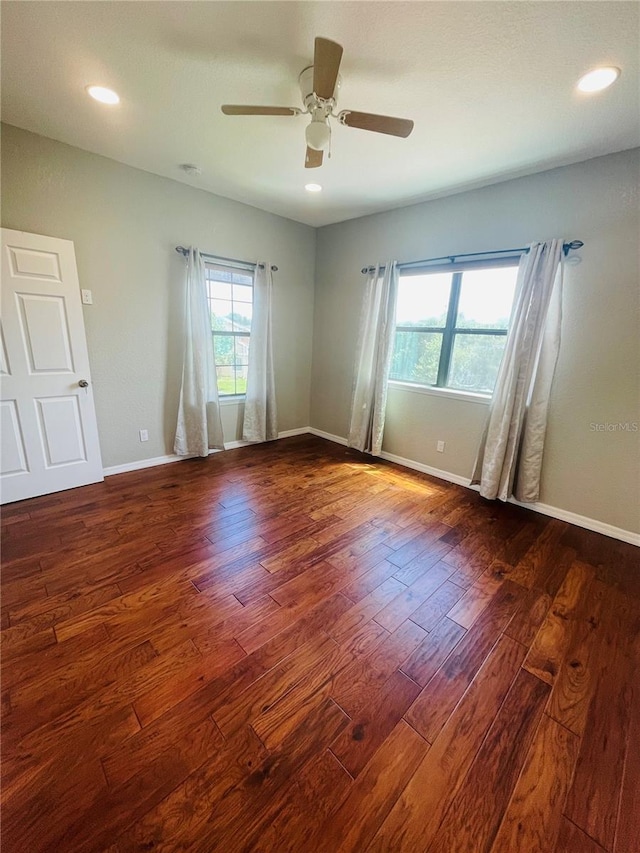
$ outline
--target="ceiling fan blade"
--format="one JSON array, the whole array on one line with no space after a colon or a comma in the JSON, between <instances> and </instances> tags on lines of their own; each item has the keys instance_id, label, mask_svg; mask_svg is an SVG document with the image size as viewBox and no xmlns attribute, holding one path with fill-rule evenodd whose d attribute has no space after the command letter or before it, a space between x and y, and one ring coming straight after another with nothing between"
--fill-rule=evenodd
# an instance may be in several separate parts
<instances>
[{"instance_id":1,"label":"ceiling fan blade","mask_svg":"<svg viewBox=\"0 0 640 853\"><path fill-rule=\"evenodd\" d=\"M290 116L299 114L301 110L291 107L260 106L242 105L230 105L226 104L221 107L222 112L226 115L275 115Z\"/></svg>"},{"instance_id":2,"label":"ceiling fan blade","mask_svg":"<svg viewBox=\"0 0 640 853\"><path fill-rule=\"evenodd\" d=\"M326 100L332 98L336 86L343 50L342 46L332 41L317 36L315 40L313 71L313 86L315 94Z\"/></svg>"},{"instance_id":3,"label":"ceiling fan blade","mask_svg":"<svg viewBox=\"0 0 640 853\"><path fill-rule=\"evenodd\" d=\"M321 166L323 161L323 151L314 149L308 146L306 150L305 164L305 168L315 168Z\"/></svg>"},{"instance_id":4,"label":"ceiling fan blade","mask_svg":"<svg viewBox=\"0 0 640 853\"><path fill-rule=\"evenodd\" d=\"M411 120L354 111L343 111L338 116L340 123L350 127L406 138L411 134L415 123Z\"/></svg>"}]
</instances>

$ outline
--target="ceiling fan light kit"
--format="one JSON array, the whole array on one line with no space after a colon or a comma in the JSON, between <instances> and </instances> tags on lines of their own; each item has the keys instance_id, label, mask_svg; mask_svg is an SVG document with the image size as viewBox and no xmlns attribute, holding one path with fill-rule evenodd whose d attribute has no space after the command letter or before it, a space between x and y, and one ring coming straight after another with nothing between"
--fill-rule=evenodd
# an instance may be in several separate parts
<instances>
[{"instance_id":1,"label":"ceiling fan light kit","mask_svg":"<svg viewBox=\"0 0 640 853\"><path fill-rule=\"evenodd\" d=\"M322 151L328 148L331 132L327 119L315 119L315 117L307 127L305 133L307 145L317 151Z\"/></svg>"},{"instance_id":2,"label":"ceiling fan light kit","mask_svg":"<svg viewBox=\"0 0 640 853\"><path fill-rule=\"evenodd\" d=\"M337 95L341 81L339 71L343 50L341 46L335 42L319 37L315 39L314 63L303 70L299 76L299 83L304 110L293 107L271 107L232 105L223 105L221 109L225 115L267 115L292 116L307 114L312 117L305 133L307 148L305 162L305 168L316 168L322 165L324 152L329 149L331 138L330 118L334 118L344 126L405 138L409 136L413 128L413 121L405 119L346 110L336 113Z\"/></svg>"}]
</instances>

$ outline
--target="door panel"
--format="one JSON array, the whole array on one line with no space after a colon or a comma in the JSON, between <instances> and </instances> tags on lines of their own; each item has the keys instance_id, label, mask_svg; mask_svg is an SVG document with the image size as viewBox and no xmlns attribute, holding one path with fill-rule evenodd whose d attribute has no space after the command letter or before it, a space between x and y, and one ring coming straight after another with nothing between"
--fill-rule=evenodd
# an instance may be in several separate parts
<instances>
[{"instance_id":1,"label":"door panel","mask_svg":"<svg viewBox=\"0 0 640 853\"><path fill-rule=\"evenodd\" d=\"M2 229L2 375L0 495L3 503L100 481L103 477L74 247L70 241ZM79 387L82 379L89 383L87 387Z\"/></svg>"},{"instance_id":2,"label":"door panel","mask_svg":"<svg viewBox=\"0 0 640 853\"><path fill-rule=\"evenodd\" d=\"M0 405L0 426L2 438L0 457L0 475L13 475L27 472L25 448L20 427L16 404L16 400L1 400Z\"/></svg>"},{"instance_id":3,"label":"door panel","mask_svg":"<svg viewBox=\"0 0 640 853\"><path fill-rule=\"evenodd\" d=\"M51 398L40 398L35 401L38 411L41 439L45 466L49 468L56 466L87 461L85 446L77 395L63 397Z\"/></svg>"},{"instance_id":4,"label":"door panel","mask_svg":"<svg viewBox=\"0 0 640 853\"><path fill-rule=\"evenodd\" d=\"M57 296L49 296L40 294L16 293L22 332L30 373L49 373L74 372L72 360L64 298Z\"/></svg>"},{"instance_id":5,"label":"door panel","mask_svg":"<svg viewBox=\"0 0 640 853\"><path fill-rule=\"evenodd\" d=\"M40 278L55 282L62 282L61 271L58 253L31 249L14 245L8 247L8 252L12 278L17 279L24 277L30 279Z\"/></svg>"},{"instance_id":6,"label":"door panel","mask_svg":"<svg viewBox=\"0 0 640 853\"><path fill-rule=\"evenodd\" d=\"M0 324L0 375L6 375L10 374L10 368L4 338L4 333Z\"/></svg>"}]
</instances>

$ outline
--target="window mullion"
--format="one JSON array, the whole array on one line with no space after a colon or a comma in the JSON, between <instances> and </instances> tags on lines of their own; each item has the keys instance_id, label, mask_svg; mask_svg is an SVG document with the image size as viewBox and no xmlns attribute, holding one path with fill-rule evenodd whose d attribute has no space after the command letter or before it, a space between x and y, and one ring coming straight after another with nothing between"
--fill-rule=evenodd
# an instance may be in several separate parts
<instances>
[{"instance_id":1,"label":"window mullion","mask_svg":"<svg viewBox=\"0 0 640 853\"><path fill-rule=\"evenodd\" d=\"M443 337L436 386L439 387L446 387L449 373L453 345L455 333L455 328L458 310L462 277L462 272L455 272L453 276L447 316Z\"/></svg>"}]
</instances>

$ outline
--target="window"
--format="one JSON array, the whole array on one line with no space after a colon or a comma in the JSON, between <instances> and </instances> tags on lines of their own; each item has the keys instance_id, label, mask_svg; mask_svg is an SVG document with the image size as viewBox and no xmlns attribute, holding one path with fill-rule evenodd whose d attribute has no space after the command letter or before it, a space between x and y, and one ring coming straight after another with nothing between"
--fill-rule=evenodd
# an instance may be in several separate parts
<instances>
[{"instance_id":1,"label":"window","mask_svg":"<svg viewBox=\"0 0 640 853\"><path fill-rule=\"evenodd\" d=\"M216 367L218 392L221 397L246 394L249 346L253 303L253 270L205 263L206 280L211 319Z\"/></svg>"},{"instance_id":2,"label":"window","mask_svg":"<svg viewBox=\"0 0 640 853\"><path fill-rule=\"evenodd\" d=\"M390 379L422 386L446 388L488 395L492 394L505 343L517 277L517 260L510 260L451 265L445 270L400 270L396 317L396 331Z\"/></svg>"}]
</instances>

